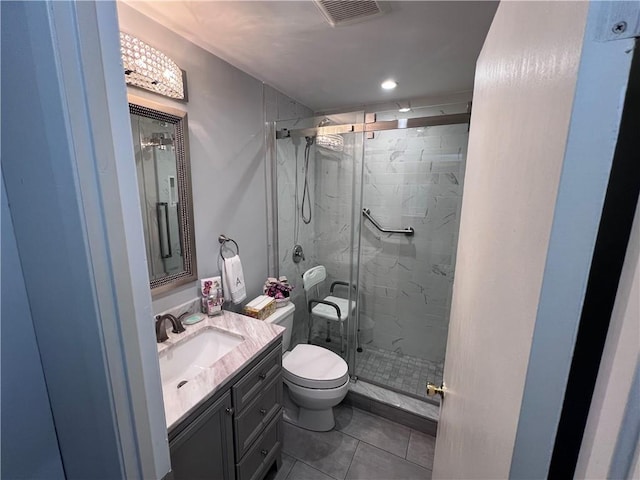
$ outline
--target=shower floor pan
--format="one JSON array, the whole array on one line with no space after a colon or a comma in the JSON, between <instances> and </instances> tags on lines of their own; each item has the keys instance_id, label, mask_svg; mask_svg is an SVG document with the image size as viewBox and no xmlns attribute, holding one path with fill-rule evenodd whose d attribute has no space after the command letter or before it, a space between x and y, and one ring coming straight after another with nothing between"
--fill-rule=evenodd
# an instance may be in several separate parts
<instances>
[{"instance_id":1,"label":"shower floor pan","mask_svg":"<svg viewBox=\"0 0 640 480\"><path fill-rule=\"evenodd\" d=\"M442 384L443 372L443 362L436 362L378 348L364 345L363 352L356 353L356 376L366 381L415 398L433 402L426 394L426 381L438 385Z\"/></svg>"}]
</instances>

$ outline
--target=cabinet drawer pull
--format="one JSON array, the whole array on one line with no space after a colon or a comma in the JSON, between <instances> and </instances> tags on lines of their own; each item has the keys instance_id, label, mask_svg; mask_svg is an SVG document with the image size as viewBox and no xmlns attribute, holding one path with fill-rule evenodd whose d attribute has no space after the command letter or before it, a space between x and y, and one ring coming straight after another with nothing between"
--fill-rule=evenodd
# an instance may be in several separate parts
<instances>
[{"instance_id":1,"label":"cabinet drawer pull","mask_svg":"<svg viewBox=\"0 0 640 480\"><path fill-rule=\"evenodd\" d=\"M266 449L262 449L260 453L264 456L267 456L268 452L268 450Z\"/></svg>"},{"instance_id":2,"label":"cabinet drawer pull","mask_svg":"<svg viewBox=\"0 0 640 480\"><path fill-rule=\"evenodd\" d=\"M225 410L225 411L228 415L232 415L234 413L234 409L230 407L227 407Z\"/></svg>"},{"instance_id":3,"label":"cabinet drawer pull","mask_svg":"<svg viewBox=\"0 0 640 480\"><path fill-rule=\"evenodd\" d=\"M267 412L267 410L263 408L259 410L259 413L263 415L265 415Z\"/></svg>"},{"instance_id":4,"label":"cabinet drawer pull","mask_svg":"<svg viewBox=\"0 0 640 480\"><path fill-rule=\"evenodd\" d=\"M262 380L266 379L266 376L268 376L264 373L260 373L259 376L260 379Z\"/></svg>"}]
</instances>

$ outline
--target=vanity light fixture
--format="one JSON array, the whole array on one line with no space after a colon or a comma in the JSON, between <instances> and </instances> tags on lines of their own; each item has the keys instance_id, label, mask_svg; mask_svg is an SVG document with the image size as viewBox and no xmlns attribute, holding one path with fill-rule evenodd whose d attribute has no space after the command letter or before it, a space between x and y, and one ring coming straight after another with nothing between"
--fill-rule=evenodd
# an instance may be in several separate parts
<instances>
[{"instance_id":1,"label":"vanity light fixture","mask_svg":"<svg viewBox=\"0 0 640 480\"><path fill-rule=\"evenodd\" d=\"M397 86L397 82L392 79L388 79L381 83L381 88L385 90L392 90L396 88Z\"/></svg>"},{"instance_id":2,"label":"vanity light fixture","mask_svg":"<svg viewBox=\"0 0 640 480\"><path fill-rule=\"evenodd\" d=\"M121 53L124 69L126 83L138 87L175 99L184 100L184 88L182 71L175 62L163 53L130 34L120 32Z\"/></svg>"}]
</instances>

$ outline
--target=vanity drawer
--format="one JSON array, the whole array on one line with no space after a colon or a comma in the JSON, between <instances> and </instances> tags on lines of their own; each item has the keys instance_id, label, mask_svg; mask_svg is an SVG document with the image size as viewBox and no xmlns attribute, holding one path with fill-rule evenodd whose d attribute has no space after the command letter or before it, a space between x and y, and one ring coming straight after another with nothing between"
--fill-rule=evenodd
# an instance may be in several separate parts
<instances>
[{"instance_id":1,"label":"vanity drawer","mask_svg":"<svg viewBox=\"0 0 640 480\"><path fill-rule=\"evenodd\" d=\"M236 416L234 420L235 424L236 455L236 459L240 460L265 427L279 412L282 406L282 376L278 375L264 389L262 393L249 404L245 408L240 415Z\"/></svg>"},{"instance_id":2,"label":"vanity drawer","mask_svg":"<svg viewBox=\"0 0 640 480\"><path fill-rule=\"evenodd\" d=\"M232 391L234 406L237 414L240 414L243 409L257 396L262 389L272 381L275 377L280 375L282 362L282 349L279 343L277 347L266 357L238 382L232 387Z\"/></svg>"},{"instance_id":3,"label":"vanity drawer","mask_svg":"<svg viewBox=\"0 0 640 480\"><path fill-rule=\"evenodd\" d=\"M236 480L256 480L260 479L281 453L281 423L282 411L281 409L265 430L263 434L259 437L244 457L240 463L236 465Z\"/></svg>"}]
</instances>

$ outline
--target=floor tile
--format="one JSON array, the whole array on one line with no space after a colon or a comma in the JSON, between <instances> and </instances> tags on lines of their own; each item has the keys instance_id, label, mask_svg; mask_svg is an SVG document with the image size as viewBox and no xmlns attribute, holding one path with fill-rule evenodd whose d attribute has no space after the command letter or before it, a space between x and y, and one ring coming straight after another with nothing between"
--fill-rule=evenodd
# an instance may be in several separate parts
<instances>
[{"instance_id":1,"label":"floor tile","mask_svg":"<svg viewBox=\"0 0 640 480\"><path fill-rule=\"evenodd\" d=\"M334 409L336 420L336 429L379 448L404 458L407 450L411 429L405 426L365 412L347 405L341 405Z\"/></svg>"},{"instance_id":2,"label":"floor tile","mask_svg":"<svg viewBox=\"0 0 640 480\"><path fill-rule=\"evenodd\" d=\"M397 456L360 441L346 478L352 480L422 480L431 479L431 470L426 469Z\"/></svg>"},{"instance_id":3,"label":"floor tile","mask_svg":"<svg viewBox=\"0 0 640 480\"><path fill-rule=\"evenodd\" d=\"M434 436L424 434L424 433L413 430L412 429L406 459L412 462L431 470L433 469L433 461L435 449L435 442L436 440Z\"/></svg>"},{"instance_id":4,"label":"floor tile","mask_svg":"<svg viewBox=\"0 0 640 480\"><path fill-rule=\"evenodd\" d=\"M291 470L286 480L334 480L333 478L318 470L302 462L297 461Z\"/></svg>"},{"instance_id":5,"label":"floor tile","mask_svg":"<svg viewBox=\"0 0 640 480\"><path fill-rule=\"evenodd\" d=\"M313 432L305 430L283 421L284 438L283 452L339 480L344 479L358 444L358 440L336 430L328 432Z\"/></svg>"},{"instance_id":6,"label":"floor tile","mask_svg":"<svg viewBox=\"0 0 640 480\"><path fill-rule=\"evenodd\" d=\"M378 416L391 420L395 422L423 432L428 434L435 435L437 427L437 421L428 418L422 417L398 408L379 402L372 402L371 413Z\"/></svg>"}]
</instances>

